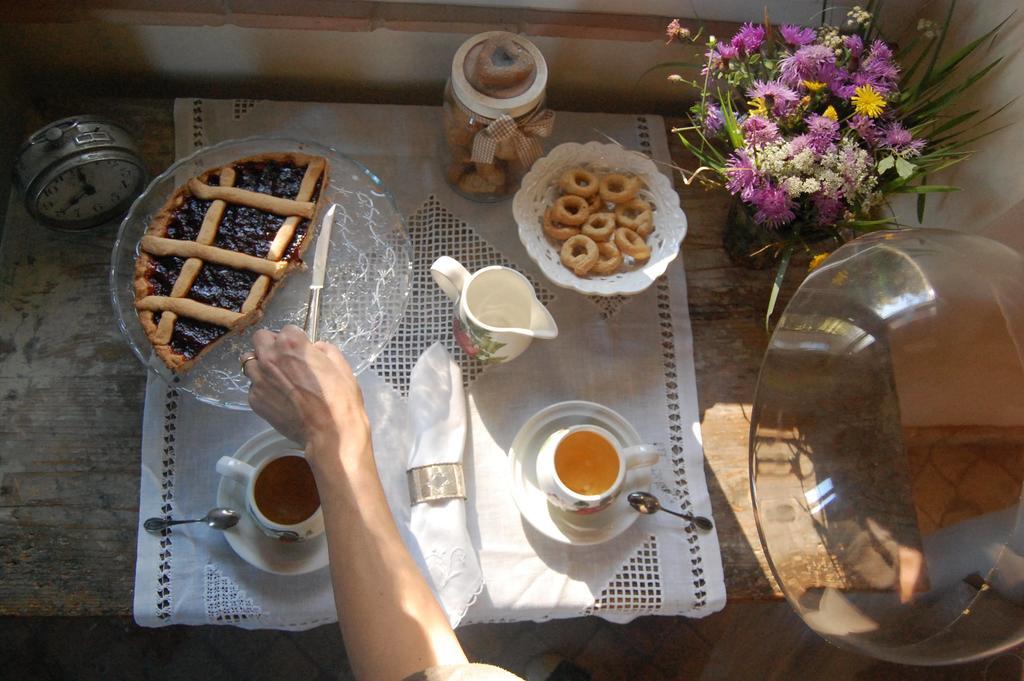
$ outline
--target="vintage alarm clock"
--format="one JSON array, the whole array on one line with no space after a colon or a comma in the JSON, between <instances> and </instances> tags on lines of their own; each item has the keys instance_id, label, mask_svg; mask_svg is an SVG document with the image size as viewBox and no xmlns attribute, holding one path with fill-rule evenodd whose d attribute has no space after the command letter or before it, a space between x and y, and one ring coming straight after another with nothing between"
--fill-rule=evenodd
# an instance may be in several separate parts
<instances>
[{"instance_id":1,"label":"vintage alarm clock","mask_svg":"<svg viewBox=\"0 0 1024 681\"><path fill-rule=\"evenodd\" d=\"M132 202L143 190L146 180L145 166L130 135L122 126L99 117L81 115L56 121L35 132L20 148L15 167L15 176L29 212L41 223L62 230L77 231L100 225L124 214Z\"/></svg>"}]
</instances>

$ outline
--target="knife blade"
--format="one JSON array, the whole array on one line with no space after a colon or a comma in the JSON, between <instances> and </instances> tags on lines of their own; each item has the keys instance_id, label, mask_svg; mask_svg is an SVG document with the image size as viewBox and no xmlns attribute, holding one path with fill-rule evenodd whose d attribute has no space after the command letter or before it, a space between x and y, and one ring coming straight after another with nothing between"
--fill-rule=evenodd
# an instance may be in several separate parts
<instances>
[{"instance_id":1,"label":"knife blade","mask_svg":"<svg viewBox=\"0 0 1024 681\"><path fill-rule=\"evenodd\" d=\"M314 256L312 280L310 286L310 294L304 330L312 343L317 341L318 333L321 294L324 284L336 203L329 208L322 221Z\"/></svg>"}]
</instances>

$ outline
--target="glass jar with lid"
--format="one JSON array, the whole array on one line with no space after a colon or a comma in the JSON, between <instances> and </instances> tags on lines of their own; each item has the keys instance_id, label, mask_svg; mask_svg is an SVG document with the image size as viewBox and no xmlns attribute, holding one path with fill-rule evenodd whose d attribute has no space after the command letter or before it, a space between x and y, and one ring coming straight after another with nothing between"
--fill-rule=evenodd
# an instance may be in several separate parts
<instances>
[{"instance_id":1,"label":"glass jar with lid","mask_svg":"<svg viewBox=\"0 0 1024 681\"><path fill-rule=\"evenodd\" d=\"M465 41L456 53L444 96L444 133L441 156L447 181L458 194L475 201L500 201L513 195L531 164L544 153L540 139L550 136L555 114L545 108L546 63L539 49L524 37L501 31L492 31L476 35Z\"/></svg>"}]
</instances>

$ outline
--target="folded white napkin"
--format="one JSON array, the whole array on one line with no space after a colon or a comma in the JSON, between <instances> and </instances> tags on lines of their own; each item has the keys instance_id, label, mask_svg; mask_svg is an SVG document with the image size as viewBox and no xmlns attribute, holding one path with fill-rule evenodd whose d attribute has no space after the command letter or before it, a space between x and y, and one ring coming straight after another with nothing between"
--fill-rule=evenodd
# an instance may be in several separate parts
<instances>
[{"instance_id":1,"label":"folded white napkin","mask_svg":"<svg viewBox=\"0 0 1024 681\"><path fill-rule=\"evenodd\" d=\"M410 423L413 439L408 465L409 469L433 464L462 463L466 437L466 405L460 369L440 343L435 343L422 354L412 371L409 395ZM411 510L411 529L427 565L434 588L454 629L483 589L483 578L477 552L471 543L466 522L466 499L453 498L414 504Z\"/></svg>"}]
</instances>

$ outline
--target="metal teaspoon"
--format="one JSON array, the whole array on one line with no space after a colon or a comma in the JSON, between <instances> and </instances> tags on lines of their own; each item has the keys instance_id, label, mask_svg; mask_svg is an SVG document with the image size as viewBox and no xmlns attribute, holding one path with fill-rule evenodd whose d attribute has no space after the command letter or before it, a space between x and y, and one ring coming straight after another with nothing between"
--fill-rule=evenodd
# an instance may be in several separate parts
<instances>
[{"instance_id":1,"label":"metal teaspoon","mask_svg":"<svg viewBox=\"0 0 1024 681\"><path fill-rule=\"evenodd\" d=\"M235 526L239 521L240 517L237 511L231 509L218 507L211 509L203 518L187 520L171 520L155 517L147 519L144 523L144 528L150 532L158 532L173 525L201 522L214 529L223 530Z\"/></svg>"},{"instance_id":2,"label":"metal teaspoon","mask_svg":"<svg viewBox=\"0 0 1024 681\"><path fill-rule=\"evenodd\" d=\"M662 507L658 498L649 493L643 492L633 492L628 494L627 498L631 506L642 514L653 514L659 511L663 511L690 521L699 529L707 532L713 528L713 524L711 520L702 516L695 516L689 513L673 511Z\"/></svg>"}]
</instances>

